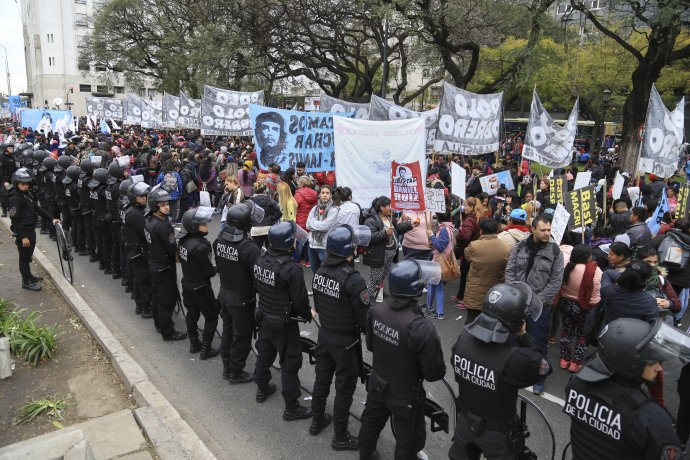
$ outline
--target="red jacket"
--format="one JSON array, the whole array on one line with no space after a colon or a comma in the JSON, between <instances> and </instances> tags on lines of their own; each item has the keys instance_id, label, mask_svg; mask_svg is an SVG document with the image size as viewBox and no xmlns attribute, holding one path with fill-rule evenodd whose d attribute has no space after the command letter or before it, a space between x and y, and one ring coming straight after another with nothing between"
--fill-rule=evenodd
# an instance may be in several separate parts
<instances>
[{"instance_id":1,"label":"red jacket","mask_svg":"<svg viewBox=\"0 0 690 460\"><path fill-rule=\"evenodd\" d=\"M316 204L318 199L318 195L316 191L308 187L301 187L295 192L294 197L297 204L296 223L301 227L306 230L306 224L309 213Z\"/></svg>"}]
</instances>

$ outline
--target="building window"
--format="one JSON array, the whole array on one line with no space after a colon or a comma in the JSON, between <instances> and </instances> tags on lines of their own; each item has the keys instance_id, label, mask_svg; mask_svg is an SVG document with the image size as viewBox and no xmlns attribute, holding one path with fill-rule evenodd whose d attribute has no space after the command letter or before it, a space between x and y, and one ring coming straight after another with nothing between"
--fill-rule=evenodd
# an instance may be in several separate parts
<instances>
[{"instance_id":1,"label":"building window","mask_svg":"<svg viewBox=\"0 0 690 460\"><path fill-rule=\"evenodd\" d=\"M557 10L557 15L562 15L570 13L572 10L572 6L568 4L564 4L562 5L558 5Z\"/></svg>"},{"instance_id":2,"label":"building window","mask_svg":"<svg viewBox=\"0 0 690 460\"><path fill-rule=\"evenodd\" d=\"M54 43L54 35L52 34L46 34L47 36L47 42L50 43Z\"/></svg>"},{"instance_id":3,"label":"building window","mask_svg":"<svg viewBox=\"0 0 690 460\"><path fill-rule=\"evenodd\" d=\"M96 65L95 68L96 71L99 72L105 72L107 70L105 66L100 65Z\"/></svg>"},{"instance_id":4,"label":"building window","mask_svg":"<svg viewBox=\"0 0 690 460\"><path fill-rule=\"evenodd\" d=\"M78 26L82 27L86 27L88 26L87 15L85 14L78 13L76 14L75 15L75 25Z\"/></svg>"},{"instance_id":5,"label":"building window","mask_svg":"<svg viewBox=\"0 0 690 460\"><path fill-rule=\"evenodd\" d=\"M151 98L155 97L156 95L156 90L152 88L148 89L148 97Z\"/></svg>"},{"instance_id":6,"label":"building window","mask_svg":"<svg viewBox=\"0 0 690 460\"><path fill-rule=\"evenodd\" d=\"M115 86L114 89L115 93L120 94L124 94L124 86Z\"/></svg>"},{"instance_id":7,"label":"building window","mask_svg":"<svg viewBox=\"0 0 690 460\"><path fill-rule=\"evenodd\" d=\"M146 95L146 88L139 88L138 91L138 95L141 97L145 97Z\"/></svg>"},{"instance_id":8,"label":"building window","mask_svg":"<svg viewBox=\"0 0 690 460\"><path fill-rule=\"evenodd\" d=\"M79 87L80 92L91 92L92 88L93 87L89 84L80 84Z\"/></svg>"},{"instance_id":9,"label":"building window","mask_svg":"<svg viewBox=\"0 0 690 460\"><path fill-rule=\"evenodd\" d=\"M48 57L49 61L48 62L49 66L54 66L55 64L55 58L53 57Z\"/></svg>"},{"instance_id":10,"label":"building window","mask_svg":"<svg viewBox=\"0 0 690 460\"><path fill-rule=\"evenodd\" d=\"M100 93L107 93L108 91L108 87L105 85L97 85L97 92Z\"/></svg>"},{"instance_id":11,"label":"building window","mask_svg":"<svg viewBox=\"0 0 690 460\"><path fill-rule=\"evenodd\" d=\"M78 4L83 4L85 5L87 3L86 0L75 0L75 3Z\"/></svg>"}]
</instances>

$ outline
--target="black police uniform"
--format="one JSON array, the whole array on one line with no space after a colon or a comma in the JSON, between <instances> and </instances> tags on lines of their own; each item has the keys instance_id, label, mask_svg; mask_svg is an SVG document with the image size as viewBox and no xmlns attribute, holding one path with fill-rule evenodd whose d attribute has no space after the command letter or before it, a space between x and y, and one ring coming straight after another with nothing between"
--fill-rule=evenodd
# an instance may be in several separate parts
<instances>
[{"instance_id":1,"label":"black police uniform","mask_svg":"<svg viewBox=\"0 0 690 460\"><path fill-rule=\"evenodd\" d=\"M7 201L9 197L10 190L5 186L6 182L11 188L12 176L17 168L14 155L6 150L0 155L0 205L2 209L3 217L7 214Z\"/></svg>"},{"instance_id":2,"label":"black police uniform","mask_svg":"<svg viewBox=\"0 0 690 460\"><path fill-rule=\"evenodd\" d=\"M254 375L254 379L260 389L267 387L271 379L270 368L279 352L280 359L282 386L282 394L288 410L295 409L301 394L298 372L302 364L302 350L298 322L290 319L298 316L305 319L311 319L311 314L308 296L301 267L291 259L289 252L281 252L270 249L258 258L253 270L256 287L259 297L259 308L261 315L261 321L259 335L255 345L258 353Z\"/></svg>"},{"instance_id":3,"label":"black police uniform","mask_svg":"<svg viewBox=\"0 0 690 460\"><path fill-rule=\"evenodd\" d=\"M57 218L59 214L57 208L55 183L56 185L56 177L54 171L46 170L40 176L43 185L41 189L39 184L39 190L41 191L40 198L41 207L45 209L51 217L50 219L43 218L41 228L42 233L48 233L51 238L55 239L55 229L51 222L53 218Z\"/></svg>"},{"instance_id":4,"label":"black police uniform","mask_svg":"<svg viewBox=\"0 0 690 460\"><path fill-rule=\"evenodd\" d=\"M359 437L360 459L368 458L375 450L379 435L390 417L394 435L396 440L395 459L405 459L416 458L416 454L424 447L426 438L424 411L425 391L422 384L423 379L432 382L443 378L446 371L440 340L434 327L424 316L415 299L392 296L381 304L371 308L367 317L367 348L373 352L373 371L367 383L367 402L362 416Z\"/></svg>"},{"instance_id":5,"label":"black police uniform","mask_svg":"<svg viewBox=\"0 0 690 460\"><path fill-rule=\"evenodd\" d=\"M449 452L449 459L479 459L482 452L488 459L516 459L523 443L522 432L516 410L518 390L543 380L552 370L547 360L542 357L538 346L528 333L518 337L513 335L504 343L487 343L476 338L466 331L462 332L454 345L451 357L451 362L459 388L459 396L457 400L458 419L453 443Z\"/></svg>"},{"instance_id":6,"label":"black police uniform","mask_svg":"<svg viewBox=\"0 0 690 460\"><path fill-rule=\"evenodd\" d=\"M79 252L84 252L86 248L82 246L83 242L83 234L84 230L82 216L80 206L79 186L77 181L73 181L65 186L65 206L70 216L71 224L71 231L70 233L72 246Z\"/></svg>"},{"instance_id":7,"label":"black police uniform","mask_svg":"<svg viewBox=\"0 0 690 460\"><path fill-rule=\"evenodd\" d=\"M218 298L223 319L223 331L221 341L220 350L224 368L224 378L242 372L245 368L247 356L251 350L252 333L255 327L254 312L256 305L256 290L254 284L253 272L254 266L260 254L260 250L244 232L241 236L234 236L232 227L227 226L213 243L213 250L220 280L220 289Z\"/></svg>"},{"instance_id":8,"label":"black police uniform","mask_svg":"<svg viewBox=\"0 0 690 460\"><path fill-rule=\"evenodd\" d=\"M152 317L152 292L151 273L149 269L148 256L148 244L145 233L145 227L146 223L144 215L145 210L145 206L133 204L129 204L124 211L123 237L126 245L128 263L132 270L133 278L133 291L136 308L134 314L142 314L143 319Z\"/></svg>"},{"instance_id":9,"label":"black police uniform","mask_svg":"<svg viewBox=\"0 0 690 460\"><path fill-rule=\"evenodd\" d=\"M360 335L366 328L366 316L369 309L369 300L366 281L346 260L329 255L324 263L314 276L312 283L315 309L319 315L320 325L316 350L315 381L312 396L312 412L316 418L324 414L332 380L335 372L335 395L333 412L334 430L337 437L345 437L348 431L349 412L361 366L362 353Z\"/></svg>"},{"instance_id":10,"label":"black police uniform","mask_svg":"<svg viewBox=\"0 0 690 460\"><path fill-rule=\"evenodd\" d=\"M54 187L56 195L56 214L59 213L63 229L66 233L70 231L72 222L71 217L67 203L66 193L66 187L62 180L66 177L66 171L61 168L53 172L55 177Z\"/></svg>"},{"instance_id":11,"label":"black police uniform","mask_svg":"<svg viewBox=\"0 0 690 460\"><path fill-rule=\"evenodd\" d=\"M80 236L79 247L86 248L92 262L97 261L100 255L98 254L94 234L94 218L91 206L90 190L88 185L92 179L92 174L88 174L84 173L78 180L79 197L84 231Z\"/></svg>"},{"instance_id":12,"label":"black police uniform","mask_svg":"<svg viewBox=\"0 0 690 460\"><path fill-rule=\"evenodd\" d=\"M119 188L122 181L118 180L113 184L106 185L104 192L106 203L107 213L109 225L108 225L111 236L112 243L110 257L112 271L114 280L122 277L123 269L123 261L124 243L122 237L122 223L119 206Z\"/></svg>"},{"instance_id":13,"label":"black police uniform","mask_svg":"<svg viewBox=\"0 0 690 460\"><path fill-rule=\"evenodd\" d=\"M106 274L112 273L111 262L112 240L108 221L109 217L105 193L107 185L103 184L99 184L94 187L90 188L89 196L91 204L91 208L93 219L93 227L94 237L99 258L99 269L104 270Z\"/></svg>"},{"instance_id":14,"label":"black police uniform","mask_svg":"<svg viewBox=\"0 0 690 460\"><path fill-rule=\"evenodd\" d=\"M174 229L167 217L162 217L152 214L147 220L145 226L145 233L149 248L149 270L151 274L152 288L152 310L155 327L160 331L164 339L171 338L175 333L172 316L179 293L177 285L176 264L177 245Z\"/></svg>"},{"instance_id":15,"label":"black police uniform","mask_svg":"<svg viewBox=\"0 0 690 460\"><path fill-rule=\"evenodd\" d=\"M178 249L182 271L182 296L184 304L187 309L186 319L187 331L191 346L195 348L199 343L197 325L200 315L204 315L204 328L202 334L203 350L210 347L218 322L218 308L211 284L211 278L216 275L216 269L211 261L212 251L210 241L198 234L187 234L179 242Z\"/></svg>"},{"instance_id":16,"label":"black police uniform","mask_svg":"<svg viewBox=\"0 0 690 460\"><path fill-rule=\"evenodd\" d=\"M31 273L30 264L35 247L36 241L36 234L35 230L38 219L38 215L47 220L52 220L53 216L39 205L31 191L22 192L16 188L12 188L7 202L8 210L8 214L11 220L11 229L15 237L15 242L18 248L19 258L19 269L23 282L28 283L35 279ZM29 247L24 247L22 241L26 237L29 241Z\"/></svg>"},{"instance_id":17,"label":"black police uniform","mask_svg":"<svg viewBox=\"0 0 690 460\"><path fill-rule=\"evenodd\" d=\"M600 460L617 459L665 459L680 458L680 444L676 435L672 429L672 422L667 412L650 399L637 383L614 376L601 382L587 382L573 375L566 387L566 400L563 411L571 417L571 435L573 459L596 459Z\"/></svg>"}]
</instances>

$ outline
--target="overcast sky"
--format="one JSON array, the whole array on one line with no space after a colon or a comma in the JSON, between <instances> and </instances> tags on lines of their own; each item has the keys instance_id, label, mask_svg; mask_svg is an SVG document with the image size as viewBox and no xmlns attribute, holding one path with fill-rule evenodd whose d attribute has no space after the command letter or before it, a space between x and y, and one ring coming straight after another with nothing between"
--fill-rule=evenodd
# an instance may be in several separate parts
<instances>
[{"instance_id":1,"label":"overcast sky","mask_svg":"<svg viewBox=\"0 0 690 460\"><path fill-rule=\"evenodd\" d=\"M18 4L13 0L0 0L0 18L2 18L2 27L0 27L0 44L6 48L10 74L12 91L15 95L21 92L25 92L27 87L22 28ZM5 70L5 53L0 46L0 92L7 94L7 80Z\"/></svg>"}]
</instances>

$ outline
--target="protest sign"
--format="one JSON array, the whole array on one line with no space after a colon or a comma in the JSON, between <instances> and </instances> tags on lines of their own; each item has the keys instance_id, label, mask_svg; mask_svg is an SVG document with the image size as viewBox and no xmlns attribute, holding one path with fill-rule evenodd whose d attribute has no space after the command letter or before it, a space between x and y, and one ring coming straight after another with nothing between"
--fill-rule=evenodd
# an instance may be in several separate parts
<instances>
[{"instance_id":1,"label":"protest sign","mask_svg":"<svg viewBox=\"0 0 690 460\"><path fill-rule=\"evenodd\" d=\"M467 199L466 198L466 169L452 161L451 166L451 193L457 196L463 200Z\"/></svg>"},{"instance_id":2,"label":"protest sign","mask_svg":"<svg viewBox=\"0 0 690 460\"><path fill-rule=\"evenodd\" d=\"M555 242L556 242L559 246L561 242L568 225L570 219L570 215L565 207L561 203L557 203L556 207L552 221L551 228L551 234Z\"/></svg>"},{"instance_id":3,"label":"protest sign","mask_svg":"<svg viewBox=\"0 0 690 460\"><path fill-rule=\"evenodd\" d=\"M123 100L121 99L85 96L86 102L87 116L102 118L111 118L118 121L123 121Z\"/></svg>"},{"instance_id":4,"label":"protest sign","mask_svg":"<svg viewBox=\"0 0 690 460\"><path fill-rule=\"evenodd\" d=\"M425 193L426 201L426 210L439 213L446 213L446 203L444 189L440 188L427 188Z\"/></svg>"},{"instance_id":5,"label":"protest sign","mask_svg":"<svg viewBox=\"0 0 690 460\"><path fill-rule=\"evenodd\" d=\"M669 111L664 105L654 84L652 84L645 124L645 133L642 142L639 164L639 170L648 173L653 173L660 177L665 178L673 176L677 168L680 156L680 151L684 135L684 116L685 98L681 99L673 112Z\"/></svg>"},{"instance_id":6,"label":"protest sign","mask_svg":"<svg viewBox=\"0 0 690 460\"><path fill-rule=\"evenodd\" d=\"M647 227L648 227L653 237L656 236L660 229L663 222L663 217L665 213L669 211L669 205L666 193L666 189L665 186L661 194L661 199L658 205L653 214L647 223Z\"/></svg>"},{"instance_id":7,"label":"protest sign","mask_svg":"<svg viewBox=\"0 0 690 460\"><path fill-rule=\"evenodd\" d=\"M193 99L188 96L184 91L179 91L179 105L177 122L179 127L191 129L200 129L201 125L200 112L201 114L201 100Z\"/></svg>"},{"instance_id":8,"label":"protest sign","mask_svg":"<svg viewBox=\"0 0 690 460\"><path fill-rule=\"evenodd\" d=\"M177 120L179 116L179 97L168 94L163 94L162 109L163 126L167 128L177 128Z\"/></svg>"},{"instance_id":9,"label":"protest sign","mask_svg":"<svg viewBox=\"0 0 690 460\"><path fill-rule=\"evenodd\" d=\"M424 183L422 178L420 165L418 161L411 163L399 163L393 160L391 163L391 188L390 192L391 200L391 208L400 211L425 211Z\"/></svg>"},{"instance_id":10,"label":"protest sign","mask_svg":"<svg viewBox=\"0 0 690 460\"><path fill-rule=\"evenodd\" d=\"M161 129L163 128L162 111L162 101L150 100L142 99L142 117L141 126L144 128Z\"/></svg>"},{"instance_id":11,"label":"protest sign","mask_svg":"<svg viewBox=\"0 0 690 460\"><path fill-rule=\"evenodd\" d=\"M572 150L577 131L579 99L575 103L567 122L563 127L557 124L544 108L535 89L533 97L523 152L523 157L545 166L553 168L562 168L570 164L572 160Z\"/></svg>"},{"instance_id":12,"label":"protest sign","mask_svg":"<svg viewBox=\"0 0 690 460\"><path fill-rule=\"evenodd\" d=\"M564 204L566 203L567 183L567 178L563 174L558 176L552 177L549 180L549 200L551 204L559 203Z\"/></svg>"},{"instance_id":13,"label":"protest sign","mask_svg":"<svg viewBox=\"0 0 690 460\"><path fill-rule=\"evenodd\" d=\"M358 119L369 120L370 103L358 103L345 101L329 96L322 92L320 98L319 111L322 112L338 113L343 112L353 112L354 114L353 118Z\"/></svg>"},{"instance_id":14,"label":"protest sign","mask_svg":"<svg viewBox=\"0 0 690 460\"><path fill-rule=\"evenodd\" d=\"M436 131L435 150L441 152L449 151L467 155L477 155L499 151L499 133L503 93L482 95L471 93L444 82L443 93L439 110L438 127Z\"/></svg>"},{"instance_id":15,"label":"protest sign","mask_svg":"<svg viewBox=\"0 0 690 460\"><path fill-rule=\"evenodd\" d=\"M688 209L690 194L690 185L684 184L680 186L678 192L677 201L677 205L675 211L675 219L685 220L688 216Z\"/></svg>"},{"instance_id":16,"label":"protest sign","mask_svg":"<svg viewBox=\"0 0 690 460\"><path fill-rule=\"evenodd\" d=\"M596 216L596 194L594 184L568 193L568 198L567 208L570 213L569 227L574 228L580 228L585 225L593 223Z\"/></svg>"},{"instance_id":17,"label":"protest sign","mask_svg":"<svg viewBox=\"0 0 690 460\"><path fill-rule=\"evenodd\" d=\"M621 196L623 189L625 180L623 176L622 177L618 171L617 171L613 186L612 192L612 196L614 200L619 199Z\"/></svg>"},{"instance_id":18,"label":"protest sign","mask_svg":"<svg viewBox=\"0 0 690 460\"><path fill-rule=\"evenodd\" d=\"M230 135L245 136L253 135L249 109L250 104L264 105L264 90L253 92L240 92L205 86L201 104L201 135L207 135L226 136Z\"/></svg>"},{"instance_id":19,"label":"protest sign","mask_svg":"<svg viewBox=\"0 0 690 460\"><path fill-rule=\"evenodd\" d=\"M348 116L353 114L349 113L336 114L317 112L306 112L278 109L251 104L249 110L254 137L259 167L267 170L271 164L275 163L281 166L281 170L285 171L290 167L295 168L298 162L305 162L307 172L313 172L335 170L333 131L333 116Z\"/></svg>"},{"instance_id":20,"label":"protest sign","mask_svg":"<svg viewBox=\"0 0 690 460\"><path fill-rule=\"evenodd\" d=\"M371 95L371 100L369 118L371 120L395 120L417 118L424 118L427 130L426 143L426 151L433 151L436 132L438 125L438 109L421 112L414 111L394 104L386 100L375 95Z\"/></svg>"},{"instance_id":21,"label":"protest sign","mask_svg":"<svg viewBox=\"0 0 690 460\"><path fill-rule=\"evenodd\" d=\"M425 145L425 125L423 119L414 119L394 121L379 121L359 120L337 116L333 118L335 146L336 173L339 183L346 184L352 189L354 200L364 209L368 209L374 199L380 196L390 196L391 162L405 163L420 162L421 177L426 177Z\"/></svg>"},{"instance_id":22,"label":"protest sign","mask_svg":"<svg viewBox=\"0 0 690 460\"><path fill-rule=\"evenodd\" d=\"M34 130L41 125L40 129L55 131L58 127L58 123L65 118L72 116L72 112L63 110L35 109L25 109L18 112L20 115L20 123L22 128L30 128ZM47 123L51 126L49 128Z\"/></svg>"},{"instance_id":23,"label":"protest sign","mask_svg":"<svg viewBox=\"0 0 690 460\"><path fill-rule=\"evenodd\" d=\"M139 96L132 94L127 93L124 106L124 118L123 120L125 124L133 125L137 125L141 124L142 100Z\"/></svg>"},{"instance_id":24,"label":"protest sign","mask_svg":"<svg viewBox=\"0 0 690 460\"><path fill-rule=\"evenodd\" d=\"M510 172L511 171L503 171L498 173L493 174L479 178L480 183L483 191L490 195L495 195L502 186L507 190L511 190L515 189Z\"/></svg>"},{"instance_id":25,"label":"protest sign","mask_svg":"<svg viewBox=\"0 0 690 460\"><path fill-rule=\"evenodd\" d=\"M578 190L590 184L592 173L591 171L582 171L577 174L574 185L573 190Z\"/></svg>"}]
</instances>

